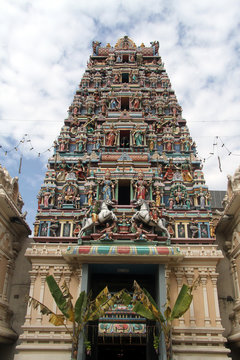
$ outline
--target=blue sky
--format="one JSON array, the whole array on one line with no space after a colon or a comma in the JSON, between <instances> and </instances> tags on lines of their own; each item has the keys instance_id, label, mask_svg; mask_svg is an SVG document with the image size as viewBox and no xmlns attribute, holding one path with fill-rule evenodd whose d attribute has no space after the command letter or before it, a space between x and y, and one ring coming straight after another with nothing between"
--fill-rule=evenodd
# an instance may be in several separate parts
<instances>
[{"instance_id":1,"label":"blue sky","mask_svg":"<svg viewBox=\"0 0 240 360\"><path fill-rule=\"evenodd\" d=\"M64 0L37 0L33 1L15 0L2 0L0 16L0 122L1 126L0 139L0 164L8 169L11 176L19 176L20 188L28 215L27 219L31 227L36 213L37 203L36 197L44 178L49 151L60 130L91 53L91 44L93 40L101 41L104 46L109 42L114 46L119 38L127 34L139 46L143 41L147 47L155 39L160 42L160 53L179 102L183 109L183 116L187 121L191 134L197 145L199 157L205 159L204 168L205 178L210 189L226 189L226 176L233 173L239 164L240 148L239 142L240 130L240 35L240 2L233 0L205 0L173 1L133 0L129 1L97 0L88 1ZM21 174L18 174L20 156L23 156ZM16 150L14 148L24 136L25 140Z\"/></svg>"}]
</instances>

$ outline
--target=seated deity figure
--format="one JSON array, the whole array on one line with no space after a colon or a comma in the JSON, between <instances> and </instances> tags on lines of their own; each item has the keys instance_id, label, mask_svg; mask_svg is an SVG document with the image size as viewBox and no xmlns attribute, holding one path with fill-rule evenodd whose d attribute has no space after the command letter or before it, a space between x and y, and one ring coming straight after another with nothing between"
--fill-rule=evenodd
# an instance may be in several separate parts
<instances>
[{"instance_id":1,"label":"seated deity figure","mask_svg":"<svg viewBox=\"0 0 240 360\"><path fill-rule=\"evenodd\" d=\"M136 222L135 221L133 225L136 230L135 237L136 235L136 240L145 240L146 242L147 238L146 234L149 234L149 232L144 229L143 230L143 225L142 223L138 226Z\"/></svg>"},{"instance_id":2,"label":"seated deity figure","mask_svg":"<svg viewBox=\"0 0 240 360\"><path fill-rule=\"evenodd\" d=\"M107 221L105 229L102 230L101 233L102 234L99 239L100 240L113 240L113 230L116 225L115 221L110 227L110 225Z\"/></svg>"}]
</instances>

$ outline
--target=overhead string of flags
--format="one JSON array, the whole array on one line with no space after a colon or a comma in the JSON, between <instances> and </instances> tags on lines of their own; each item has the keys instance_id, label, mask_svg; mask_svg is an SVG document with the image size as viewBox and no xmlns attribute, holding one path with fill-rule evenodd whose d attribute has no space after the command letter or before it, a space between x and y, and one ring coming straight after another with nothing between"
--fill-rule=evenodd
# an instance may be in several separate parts
<instances>
[{"instance_id":1,"label":"overhead string of flags","mask_svg":"<svg viewBox=\"0 0 240 360\"><path fill-rule=\"evenodd\" d=\"M214 139L212 146L212 150L207 157L203 158L200 157L200 158L203 162L204 163L214 156L216 156L218 161L218 163L219 171L222 172L222 168L221 157L219 153L219 149L223 149L225 150L227 155L230 156L240 156L240 154L234 153L231 151L229 149L224 143L221 137L217 136L215 136Z\"/></svg>"},{"instance_id":2,"label":"overhead string of flags","mask_svg":"<svg viewBox=\"0 0 240 360\"><path fill-rule=\"evenodd\" d=\"M29 135L30 134L25 134L17 143L16 145L10 148L6 148L6 147L0 144L0 151L2 151L3 152L5 156L9 156L13 151L19 152L20 158L19 171L19 175L21 172L21 168L23 156L23 152L21 150L22 145L25 144L29 144L29 148L26 149L26 146L24 149L25 152L28 151L36 154L36 157L40 158L44 153L49 152L54 148L54 145L53 145L45 150L40 152L35 150L35 149L32 144L32 141ZM206 157L202 157L198 155L200 159L203 163L205 163L211 158L216 155L218 163L219 171L222 172L221 157L219 153L220 148L225 150L227 155L230 156L240 156L240 154L234 153L226 146L221 137L215 135L212 146L212 150ZM53 144L57 142L55 140Z\"/></svg>"}]
</instances>

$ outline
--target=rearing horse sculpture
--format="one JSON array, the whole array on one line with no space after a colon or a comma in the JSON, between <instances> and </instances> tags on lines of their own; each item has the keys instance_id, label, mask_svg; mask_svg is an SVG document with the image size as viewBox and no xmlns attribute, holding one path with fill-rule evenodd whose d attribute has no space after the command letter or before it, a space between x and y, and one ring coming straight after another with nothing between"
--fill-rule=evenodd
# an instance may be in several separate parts
<instances>
[{"instance_id":1,"label":"rearing horse sculpture","mask_svg":"<svg viewBox=\"0 0 240 360\"><path fill-rule=\"evenodd\" d=\"M107 201L103 201L101 205L101 209L98 215L97 220L95 223L92 218L93 217L91 217L84 219L83 227L82 228L79 234L79 239L81 239L84 232L87 230L91 229L93 226L105 223L110 220L117 221L117 217L116 216L108 207L112 205L113 203L109 200L105 200Z\"/></svg>"},{"instance_id":2,"label":"rearing horse sculpture","mask_svg":"<svg viewBox=\"0 0 240 360\"><path fill-rule=\"evenodd\" d=\"M170 235L166 227L164 226L163 219L158 219L157 221L153 221L151 218L149 211L149 207L146 201L142 199L138 199L135 205L140 207L140 210L138 211L132 216L131 221L132 222L136 220L145 223L146 225L154 227L156 230L160 230L165 232L166 235L168 240L170 239Z\"/></svg>"}]
</instances>

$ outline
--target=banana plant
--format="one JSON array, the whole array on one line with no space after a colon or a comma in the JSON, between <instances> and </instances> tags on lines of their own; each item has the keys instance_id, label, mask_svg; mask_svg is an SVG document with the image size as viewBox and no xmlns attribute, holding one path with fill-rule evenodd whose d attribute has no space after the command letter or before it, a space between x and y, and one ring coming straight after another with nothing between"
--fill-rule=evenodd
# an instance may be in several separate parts
<instances>
[{"instance_id":1,"label":"banana plant","mask_svg":"<svg viewBox=\"0 0 240 360\"><path fill-rule=\"evenodd\" d=\"M173 307L171 309L170 302L169 289L168 287L167 301L164 313L161 312L153 298L150 294L146 289L142 289L136 281L134 281L133 306L134 304L133 311L134 311L141 316L153 321L156 321L160 330L160 335L154 334L153 346L158 354L161 332L162 331L164 335L167 360L172 360L172 341L171 337L172 329L172 324L174 320L180 318L189 308L193 298L192 291L198 284L198 279L196 279L191 286L183 284L178 296Z\"/></svg>"},{"instance_id":2,"label":"banana plant","mask_svg":"<svg viewBox=\"0 0 240 360\"><path fill-rule=\"evenodd\" d=\"M44 315L49 315L49 322L56 326L60 326L63 325L72 338L72 360L77 359L77 353L79 336L82 331L84 335L84 328L89 321L94 321L104 316L105 312L109 310L112 306L120 300L127 305L130 303L132 298L123 290L111 295L106 287L91 301L91 294L87 295L85 291L82 291L79 296L74 306L72 300L73 298L65 281L61 287L62 291L52 275L46 277L46 282L58 308L61 312L61 314L56 314L46 306L34 298L29 296L29 305L32 305L34 309L40 308L40 312ZM91 343L85 339L85 348L88 355L91 351ZM72 327L66 326L66 320L72 323Z\"/></svg>"}]
</instances>

